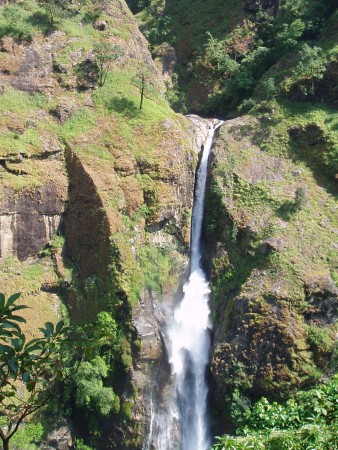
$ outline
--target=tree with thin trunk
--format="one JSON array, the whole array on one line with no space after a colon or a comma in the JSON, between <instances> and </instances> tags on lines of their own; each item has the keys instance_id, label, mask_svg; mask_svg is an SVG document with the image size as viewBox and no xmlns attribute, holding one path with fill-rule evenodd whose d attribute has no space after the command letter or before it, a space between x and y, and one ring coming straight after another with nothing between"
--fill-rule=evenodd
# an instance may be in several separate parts
<instances>
[{"instance_id":1,"label":"tree with thin trunk","mask_svg":"<svg viewBox=\"0 0 338 450\"><path fill-rule=\"evenodd\" d=\"M142 64L139 69L138 73L132 80L133 85L137 87L140 93L140 97L139 110L141 111L143 107L144 98L149 98L155 92L155 88L153 84L152 79L151 73L148 67L144 64Z\"/></svg>"},{"instance_id":2,"label":"tree with thin trunk","mask_svg":"<svg viewBox=\"0 0 338 450\"><path fill-rule=\"evenodd\" d=\"M40 5L43 10L44 10L49 22L50 27L54 27L56 21L62 17L65 13L67 9L68 4L66 0L38 0L39 7Z\"/></svg>"},{"instance_id":3,"label":"tree with thin trunk","mask_svg":"<svg viewBox=\"0 0 338 450\"><path fill-rule=\"evenodd\" d=\"M117 45L113 47L107 42L102 41L95 44L93 49L94 53L94 59L97 65L98 69L98 83L101 88L105 84L107 77L109 71L113 62L120 57L123 56L124 52L121 46Z\"/></svg>"},{"instance_id":4,"label":"tree with thin trunk","mask_svg":"<svg viewBox=\"0 0 338 450\"><path fill-rule=\"evenodd\" d=\"M54 326L51 322L46 322L44 328L40 328L42 336L28 341L19 324L26 322L24 318L16 314L20 310L27 309L26 305L19 305L15 303L21 294L15 294L6 299L4 295L0 293L0 429L0 436L4 450L8 450L10 440L17 431L24 420L52 400L56 396L59 383L64 381L76 371L82 359L81 344L77 344L71 335L72 330L61 321Z\"/></svg>"},{"instance_id":5,"label":"tree with thin trunk","mask_svg":"<svg viewBox=\"0 0 338 450\"><path fill-rule=\"evenodd\" d=\"M145 74L143 73L142 72L140 80L141 84L140 91L140 104L139 109L142 110L144 94L145 90L146 82L145 78Z\"/></svg>"}]
</instances>

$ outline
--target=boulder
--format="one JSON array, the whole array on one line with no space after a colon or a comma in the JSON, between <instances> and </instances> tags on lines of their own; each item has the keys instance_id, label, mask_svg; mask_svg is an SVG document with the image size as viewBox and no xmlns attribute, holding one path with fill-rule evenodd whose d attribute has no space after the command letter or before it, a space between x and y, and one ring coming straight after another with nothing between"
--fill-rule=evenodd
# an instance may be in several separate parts
<instances>
[{"instance_id":1,"label":"boulder","mask_svg":"<svg viewBox=\"0 0 338 450\"><path fill-rule=\"evenodd\" d=\"M262 243L259 248L260 253L266 255L272 252L279 252L283 251L285 247L285 243L283 239L271 237L262 242Z\"/></svg>"},{"instance_id":2,"label":"boulder","mask_svg":"<svg viewBox=\"0 0 338 450\"><path fill-rule=\"evenodd\" d=\"M56 116L60 121L62 123L66 120L72 115L74 111L74 107L69 100L65 98L60 101L52 112L52 114Z\"/></svg>"},{"instance_id":3,"label":"boulder","mask_svg":"<svg viewBox=\"0 0 338 450\"><path fill-rule=\"evenodd\" d=\"M97 31L102 31L106 30L107 26L107 22L104 20L96 20L93 24L94 29L99 30Z\"/></svg>"},{"instance_id":4,"label":"boulder","mask_svg":"<svg viewBox=\"0 0 338 450\"><path fill-rule=\"evenodd\" d=\"M162 71L163 76L165 81L171 81L171 77L173 74L176 66L177 60L175 49L168 43L163 43L153 51L153 57Z\"/></svg>"}]
</instances>

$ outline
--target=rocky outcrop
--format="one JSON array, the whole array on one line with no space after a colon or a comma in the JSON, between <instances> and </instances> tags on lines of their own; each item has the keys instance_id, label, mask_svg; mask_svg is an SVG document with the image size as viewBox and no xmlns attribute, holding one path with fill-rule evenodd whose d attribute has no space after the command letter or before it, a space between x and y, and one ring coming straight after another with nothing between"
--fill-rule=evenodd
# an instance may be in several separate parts
<instances>
[{"instance_id":1,"label":"rocky outcrop","mask_svg":"<svg viewBox=\"0 0 338 450\"><path fill-rule=\"evenodd\" d=\"M252 117L245 117L228 121L221 128L211 155L210 173L206 204L205 228L212 265L210 269L213 294L214 335L211 369L216 385L212 401L221 416L223 411L240 408L251 399L266 396L272 398L286 398L294 390L314 382L329 368L335 343L334 323L337 319L337 288L329 275L335 262L331 252L334 245L335 229L331 221L334 201L329 191L324 192L321 183L305 165L311 148L304 147L304 161L286 159L283 135L280 148L276 143L273 151L262 145L270 126ZM286 136L295 134L296 124L285 130ZM329 228L322 228L322 216L328 216ZM289 146L289 156L298 148ZM237 403L239 391L243 404ZM227 419L235 420L229 412ZM317 132L313 138L318 141Z\"/></svg>"},{"instance_id":2,"label":"rocky outcrop","mask_svg":"<svg viewBox=\"0 0 338 450\"><path fill-rule=\"evenodd\" d=\"M4 37L0 44L0 83L4 85L2 96L9 106L0 119L0 131L4 137L0 145L1 196L2 208L0 212L0 265L10 274L14 271L10 257L18 256L24 268L23 273L16 268L18 286L25 279L24 292L29 292L25 299L33 309L43 288L44 309L48 299L62 292L72 321L81 324L94 321L98 312L105 310L110 312L117 323L122 343L109 380L121 402L121 410L118 416L100 423L104 431L96 447L136 448L149 429L149 385L154 382L154 369L164 360L161 333L161 303L164 297L170 304L187 268L190 233L190 214L193 198L194 175L199 150L195 145L188 120L172 113L164 98L165 82L153 62L146 42L124 2L120 0L103 4L102 17L84 24L76 15L71 31L60 21L48 35L32 24L32 38L24 44L13 37ZM104 86L98 86L98 66L93 45L102 40L108 45L122 47L121 57L115 61ZM139 91L135 79L145 67L152 95L145 98L143 111L138 111ZM75 431L85 428L89 415L78 412L75 416ZM175 59L169 48L169 58L163 66L170 74ZM36 258L26 261L27 257L39 254L43 263ZM48 267L48 275L35 280ZM65 446L69 437L66 429L65 434Z\"/></svg>"},{"instance_id":3,"label":"rocky outcrop","mask_svg":"<svg viewBox=\"0 0 338 450\"><path fill-rule=\"evenodd\" d=\"M45 450L68 450L73 447L75 443L73 437L72 432L68 425L64 425L50 433L47 437L47 443L41 447Z\"/></svg>"},{"instance_id":4,"label":"rocky outcrop","mask_svg":"<svg viewBox=\"0 0 338 450\"><path fill-rule=\"evenodd\" d=\"M162 299L155 293L145 289L141 296L139 304L133 309L133 322L142 343L137 365L134 367L132 376L141 394L141 396L136 403L134 411L135 416L143 431L143 442L147 442L156 448L154 431L159 424L157 422L162 410L164 415L172 406L172 394L171 371L165 344L166 310L172 306L174 302L175 293L169 291L165 293Z\"/></svg>"},{"instance_id":5,"label":"rocky outcrop","mask_svg":"<svg viewBox=\"0 0 338 450\"><path fill-rule=\"evenodd\" d=\"M250 12L256 12L260 10L258 9L262 9L267 10L272 12L274 17L276 17L280 8L281 0L245 0L245 9Z\"/></svg>"},{"instance_id":6,"label":"rocky outcrop","mask_svg":"<svg viewBox=\"0 0 338 450\"><path fill-rule=\"evenodd\" d=\"M12 188L4 187L2 197L2 206L0 214L0 258L5 258L16 255L21 261L38 253L50 239L59 229L62 214L64 210L65 198L65 192L58 192L57 186L52 183L46 183L46 184L31 191L25 191L19 194L15 192Z\"/></svg>"},{"instance_id":7,"label":"rocky outcrop","mask_svg":"<svg viewBox=\"0 0 338 450\"><path fill-rule=\"evenodd\" d=\"M152 52L152 55L155 61L162 70L162 75L164 78L165 82L169 83L169 87L172 85L171 78L174 72L176 66L177 60L175 49L171 45L167 43L163 43Z\"/></svg>"},{"instance_id":8,"label":"rocky outcrop","mask_svg":"<svg viewBox=\"0 0 338 450\"><path fill-rule=\"evenodd\" d=\"M70 292L69 302L71 306L71 314L74 321L87 321L96 316L98 312L104 309L107 305L111 283L111 277L108 270L111 258L110 231L108 219L94 181L74 153L68 150L66 159L67 163L67 169L70 181L68 191L68 199L67 208L64 218L64 230L66 241L66 252L68 256L76 265L85 297L81 302L74 291Z\"/></svg>"}]
</instances>

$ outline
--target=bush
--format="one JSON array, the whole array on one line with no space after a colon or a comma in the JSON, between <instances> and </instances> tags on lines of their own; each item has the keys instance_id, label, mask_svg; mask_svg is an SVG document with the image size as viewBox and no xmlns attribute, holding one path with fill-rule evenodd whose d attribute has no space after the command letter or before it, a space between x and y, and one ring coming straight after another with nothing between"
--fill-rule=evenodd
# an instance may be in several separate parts
<instances>
[{"instance_id":1,"label":"bush","mask_svg":"<svg viewBox=\"0 0 338 450\"><path fill-rule=\"evenodd\" d=\"M116 400L117 397L112 388L103 386L103 379L108 377L109 369L102 357L98 356L91 361L87 361L83 362L74 377L76 388L76 404L81 407L85 407L93 412L97 412L103 415L108 415L111 411L118 412L119 406L119 401Z\"/></svg>"},{"instance_id":2,"label":"bush","mask_svg":"<svg viewBox=\"0 0 338 450\"><path fill-rule=\"evenodd\" d=\"M0 37L8 35L22 40L28 42L32 40L34 34L34 30L32 26L26 22L27 14L20 6L16 5L6 5L2 11L2 15L6 23L5 27L0 28Z\"/></svg>"},{"instance_id":3,"label":"bush","mask_svg":"<svg viewBox=\"0 0 338 450\"><path fill-rule=\"evenodd\" d=\"M256 106L256 102L251 98L243 100L243 102L237 107L238 111L242 114L244 114L248 112L254 107Z\"/></svg>"},{"instance_id":4,"label":"bush","mask_svg":"<svg viewBox=\"0 0 338 450\"><path fill-rule=\"evenodd\" d=\"M76 440L76 447L75 445L76 450L92 450L92 447L90 447L84 444L83 441L84 440L78 439L80 440Z\"/></svg>"},{"instance_id":5,"label":"bush","mask_svg":"<svg viewBox=\"0 0 338 450\"><path fill-rule=\"evenodd\" d=\"M243 437L222 436L217 438L218 442L214 445L214 450L223 450L227 449L238 450L251 449L274 450L338 450L338 437L336 431L338 424L338 375L336 374L331 379L311 390L299 392L294 399L288 400L285 404L271 403L264 397L253 406L250 417L246 421L246 425L236 431Z\"/></svg>"},{"instance_id":6,"label":"bush","mask_svg":"<svg viewBox=\"0 0 338 450\"><path fill-rule=\"evenodd\" d=\"M268 78L260 83L258 89L258 95L262 98L266 100L270 100L277 96L277 92L278 94L278 89L275 84L275 80L272 78Z\"/></svg>"},{"instance_id":7,"label":"bush","mask_svg":"<svg viewBox=\"0 0 338 450\"><path fill-rule=\"evenodd\" d=\"M296 210L300 210L301 209L305 206L306 202L306 192L304 188L303 187L299 187L296 189L294 203L294 207Z\"/></svg>"}]
</instances>

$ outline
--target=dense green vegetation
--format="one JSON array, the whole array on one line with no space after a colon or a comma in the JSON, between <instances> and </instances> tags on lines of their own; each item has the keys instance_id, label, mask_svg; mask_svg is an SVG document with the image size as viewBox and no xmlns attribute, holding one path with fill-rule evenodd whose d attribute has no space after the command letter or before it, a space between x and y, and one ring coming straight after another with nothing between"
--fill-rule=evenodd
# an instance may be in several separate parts
<instances>
[{"instance_id":1,"label":"dense green vegetation","mask_svg":"<svg viewBox=\"0 0 338 450\"><path fill-rule=\"evenodd\" d=\"M17 305L16 302L21 294L14 294L6 300L4 295L0 293L0 361L1 391L0 400L2 407L0 418L0 435L5 450L9 449L9 441L21 450L35 449L34 443L41 442L50 429L55 428L59 417L64 417L71 412L70 406L73 399L77 406L95 414L98 418L109 415L112 411L117 414L120 408L119 398L110 386L105 386L103 380L107 378L113 367L115 357L121 350L121 339L118 335L116 323L107 312L99 312L95 324L87 324L82 327L65 326L62 320L55 325L48 321L40 330L43 336L28 340L20 325L27 322L24 317L17 315L18 311L27 310L27 306L23 304ZM27 416L34 416L35 420L31 423L24 425ZM66 410L60 415L57 409L61 403ZM51 412L55 417L49 422L48 416Z\"/></svg>"},{"instance_id":2,"label":"dense green vegetation","mask_svg":"<svg viewBox=\"0 0 338 450\"><path fill-rule=\"evenodd\" d=\"M242 424L237 430L238 438L227 435L219 438L213 449L218 450L243 450L247 449L262 450L308 450L312 449L319 450L338 450L337 428L338 424L338 376L334 375L324 383L319 384L315 388L305 391L299 391L295 397L284 404L273 403L263 398L250 409L247 409L242 417Z\"/></svg>"},{"instance_id":3,"label":"dense green vegetation","mask_svg":"<svg viewBox=\"0 0 338 450\"><path fill-rule=\"evenodd\" d=\"M28 341L19 324L27 321L16 312L27 309L27 305L19 305L15 303L21 294L15 294L6 299L4 294L0 294L0 401L2 409L0 415L0 435L4 450L8 450L10 440L17 432L22 423L27 417L38 411L53 400L57 394L57 385L73 375L84 356L84 348L80 339L76 340L77 344L72 340L71 331L62 321L57 323L55 327L51 322L45 323L45 327L40 330L43 336Z\"/></svg>"},{"instance_id":4,"label":"dense green vegetation","mask_svg":"<svg viewBox=\"0 0 338 450\"><path fill-rule=\"evenodd\" d=\"M228 111L234 108L241 100L246 99L253 95L261 100L276 97L290 96L298 100L309 99L313 101L316 97L316 85L323 77L326 68L332 61L336 61L336 43L329 43L320 39L320 33L325 31L325 21L333 11L333 5L326 2L293 2L283 1L278 16L274 17L262 10L258 11L254 17L250 17L242 24L238 26L223 40L215 39L210 35L200 62L216 80L219 87L218 92L210 96L207 107L210 111ZM315 39L319 40L319 44L326 48L314 45ZM280 69L276 68L270 71L278 62ZM287 73L284 66L289 66ZM249 103L245 102L242 109Z\"/></svg>"},{"instance_id":5,"label":"dense green vegetation","mask_svg":"<svg viewBox=\"0 0 338 450\"><path fill-rule=\"evenodd\" d=\"M221 5L215 0L129 0L153 51L165 41L174 45L179 61L166 97L177 111L195 110L204 114L228 117L247 115L229 131L235 142L222 142L225 156L210 178L205 235L211 243L219 242L226 250L212 261L213 320L220 338L226 338L232 323L240 330L241 341L250 336L253 357L237 353L238 344L224 346L228 359L219 371L225 389L219 399L224 403L215 413L223 425L230 422L241 436L220 438L215 449L336 449L337 404L337 377L323 384L322 379L333 366L336 326L317 318L314 303L325 294L311 287L309 280L337 279L332 235L336 232L335 180L338 162L337 115L338 14L334 0L284 0L269 8L248 8L246 1L226 0ZM72 183L81 165L82 190L88 194L84 202L91 220L79 222L83 229L94 227L92 234L81 236L76 246L70 231L53 236L34 263L10 257L0 261L3 289L8 292L23 291L22 301L40 307L46 325L44 339L55 335L49 292L60 294L69 307L70 321L82 324L79 341L92 347L74 376L61 376L63 393L10 438L20 450L34 450L51 429L71 417L85 442L77 438L77 449L99 448L109 434L109 445L134 448L140 445L139 429L134 424L134 405L138 394L130 376L141 349L130 314L145 289L161 297L169 286L176 286L188 240L190 211L182 208L173 191L183 184L180 159L169 165L170 154L188 154L190 144L179 137L183 120L168 107L162 82L145 56L135 53L132 27L117 2L80 0L68 3L62 0L30 0L8 4L0 9L1 73L10 80L18 71L16 55L31 45L40 51L46 41L53 48L50 79L54 84L36 87L36 92L26 93L5 83L0 99L0 156L9 169L1 172L2 180L17 193L40 186L61 176L54 167L48 172L38 163L46 156L43 149L47 140L60 152L66 151L68 177ZM281 346L286 343L288 364L271 363L266 374L256 361L260 342L271 342L270 329L277 330ZM183 216L182 230L173 229L161 210L170 207ZM297 338L294 345L287 325L269 322L275 308L283 312L282 321L292 323ZM250 180L251 160L273 179ZM152 240L157 226L163 226L167 239ZM12 379L30 382L28 375L11 373ZM270 246L268 240L283 242L282 252ZM316 382L317 388L296 393L298 388ZM272 398L286 399L291 395L296 396L282 404L273 403ZM118 437L112 433L112 422L117 423ZM238 294L249 297L245 308ZM240 307L242 315L237 323L233 320ZM271 399L256 402L263 393ZM47 416L55 417L55 423L48 423ZM191 172L197 160L191 157ZM265 167L264 156L272 163ZM275 157L281 166L272 166ZM275 351L268 348L268 359ZM258 372L259 384L253 381Z\"/></svg>"},{"instance_id":6,"label":"dense green vegetation","mask_svg":"<svg viewBox=\"0 0 338 450\"><path fill-rule=\"evenodd\" d=\"M271 7L264 9L258 1L255 7L248 7L245 2L237 2L227 1L218 11L214 2L210 0L200 5L191 5L189 1L182 2L178 5L155 0L144 3L132 4L141 24L141 28L154 48L166 41L170 42L178 53L179 60L177 68L183 89L188 96L188 105L210 114L236 114L237 106L243 113L257 100L286 97L299 101L321 101L323 96L322 86L325 82L325 74L331 65L337 63L337 43L332 37L331 27L335 27L334 1L300 1L285 0L281 2L271 2ZM326 99L330 104L336 101L335 87L327 87ZM203 95L206 104L201 104L198 96L197 87L210 96Z\"/></svg>"}]
</instances>

